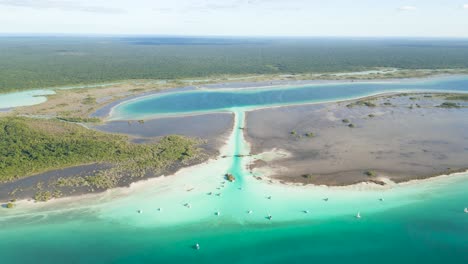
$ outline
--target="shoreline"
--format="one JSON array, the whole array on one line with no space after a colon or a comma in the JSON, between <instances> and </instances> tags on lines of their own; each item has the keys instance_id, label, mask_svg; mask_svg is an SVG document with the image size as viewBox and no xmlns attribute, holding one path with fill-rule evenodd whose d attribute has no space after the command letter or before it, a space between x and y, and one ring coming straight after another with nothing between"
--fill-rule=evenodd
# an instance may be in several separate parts
<instances>
[{"instance_id":1,"label":"shoreline","mask_svg":"<svg viewBox=\"0 0 468 264\"><path fill-rule=\"evenodd\" d=\"M376 191L387 190L402 187L440 182L447 180L453 180L459 178L468 177L468 169L463 172L456 172L449 174L444 174L422 179L413 179L403 182L394 182L390 181L392 184L381 185L373 182L362 182L349 185L337 186L295 183L291 182L283 182L280 180L266 176L262 176L269 181L263 181L263 184L270 185L274 185L287 188L298 188L310 190L324 189L338 191ZM31 199L18 199L14 204L21 205L28 205L32 207L42 205L47 206L71 201L76 202L84 199L93 198L98 198L113 193L119 193L119 197L123 195L129 195L149 185L156 184L162 181L174 179L178 174L192 171L202 166L206 166L215 161L222 158L222 156L217 156L219 157L209 159L201 163L192 166L179 168L179 170L171 174L163 174L157 177L153 177L136 181L131 183L127 186L121 186L94 193L87 193L78 195L66 196L52 199L46 202L38 202ZM73 207L67 210L75 210L80 208ZM83 208L88 208L88 205L84 205ZM65 209L60 209L61 213ZM19 215L14 215L15 217Z\"/></svg>"},{"instance_id":2,"label":"shoreline","mask_svg":"<svg viewBox=\"0 0 468 264\"><path fill-rule=\"evenodd\" d=\"M402 93L411 94L425 93L438 94L445 94L452 93L449 91L415 91L405 90L403 91L397 91L378 93L355 98L351 98L335 101L337 100L303 103L301 102L293 104L270 105L266 107L239 107L246 113L262 109L266 109L293 106L302 106L320 104L340 103L358 100L365 98L370 98L382 96L390 96ZM187 90L194 90L190 87L180 87L182 88L169 89L158 91L145 92L150 94L145 96L150 96L155 93L166 94L176 92L183 92ZM175 117L200 115L210 113L218 113L216 112L203 112L197 113L179 115L163 116L166 117ZM435 174L418 180L425 180L439 177L447 174ZM177 171L182 169L194 167L192 166L186 167L182 166L177 170L168 174L171 175L177 174ZM141 95L134 95L132 100L136 100L142 98ZM346 185L343 186L352 186L356 184L366 183L366 181L360 181L362 182ZM437 77L433 77L429 78L421 78L421 80L436 79L440 79ZM120 101L126 102L129 100L128 97L117 100ZM408 181L394 182L397 184L405 183L414 180L410 179ZM323 186L336 187L341 187L340 185L336 186L332 185L325 185ZM456 76L454 75L447 75L447 79ZM227 109L219 112L233 112ZM308 184L306 185L319 186L323 185ZM409 81L414 81L417 79L410 78ZM246 143L251 145L250 141L246 141ZM296 184L293 182L288 182L288 184ZM159 178L160 176L156 177L152 177L149 179L155 178ZM373 182L374 185L380 185L377 183ZM317 82L317 80L310 80L313 82ZM116 102L114 102L105 106L111 105ZM339 83L349 83L349 81ZM219 156L215 160L223 157ZM253 82L254 84L258 84L258 82ZM457 75L458 76L467 76L465 75ZM395 80L401 80L400 78ZM374 80L369 82L375 82ZM456 93L460 93L458 90ZM132 182L131 185L136 182Z\"/></svg>"},{"instance_id":3,"label":"shoreline","mask_svg":"<svg viewBox=\"0 0 468 264\"><path fill-rule=\"evenodd\" d=\"M207 89L184 87L159 91L152 91L142 94L133 96L129 98L123 98L116 102L112 102L110 106L105 106L95 111L91 116L98 112L100 117L104 118L107 121L118 121L137 120L135 119L121 118L117 113L116 117L111 118L114 114L116 108L126 104L152 97L164 96L169 93L172 94L188 92L206 91L211 92L219 92L245 90L250 90L252 91L259 90L293 89L310 86L327 85L333 86L353 83L354 84L382 84L401 83L405 82L412 83L416 83L426 81L434 81L455 78L468 77L468 74L442 74L419 78L384 79L362 80L296 80L292 81L272 80L272 82L285 83L276 85L261 85L266 82L227 83L212 84L211 86L215 86L228 84L232 85L241 84L241 86L234 88L219 87L215 88ZM450 90L435 90L429 91L422 89L416 89L412 90L397 90L389 92L379 92L350 98L335 100L329 100L316 102L312 101L307 101L292 103L285 103L271 104L267 106L257 105L259 106L249 106L237 107L251 111L270 108L299 105L306 105L326 103L336 103L362 99L378 96L406 93L448 93L463 94L463 92ZM187 116L215 113L229 112L233 108L221 108L219 109L185 112L170 114L156 114L142 115L139 119L147 120L162 117Z\"/></svg>"},{"instance_id":4,"label":"shoreline","mask_svg":"<svg viewBox=\"0 0 468 264\"><path fill-rule=\"evenodd\" d=\"M15 201L16 204L28 204L33 206L38 204L45 205L68 201L77 201L88 198L96 198L108 194L118 192L128 195L138 190L138 187L149 185L165 180L171 181L176 181L177 174L193 171L203 166L208 166L216 161L225 158L226 152L229 152L230 137L226 137L221 145L219 149L219 155L208 157L208 159L200 163L189 166L178 166L177 170L167 173L167 171L156 177L151 177L131 182L127 185L108 189L97 192L66 196L52 199L46 202L34 201L32 198ZM420 179L410 179L406 181L396 182L390 180L383 175L375 180L384 180L386 184L384 185L371 181L362 181L357 183L345 185L308 184L286 181L270 177L271 175L262 174L260 182L267 185L273 184L277 186L297 188L304 188L310 190L324 189L342 191L350 191L354 190L365 191L386 190L401 187L441 181L461 177L468 177L468 169L447 174L441 174ZM248 157L246 165L249 171L250 165L259 159L255 157L269 153L264 152ZM251 150L252 143L245 139L246 148ZM232 134L236 128L234 122L232 129L228 134ZM281 149L269 152L273 153L278 152L287 153ZM245 131L243 131L244 135L245 138Z\"/></svg>"}]
</instances>

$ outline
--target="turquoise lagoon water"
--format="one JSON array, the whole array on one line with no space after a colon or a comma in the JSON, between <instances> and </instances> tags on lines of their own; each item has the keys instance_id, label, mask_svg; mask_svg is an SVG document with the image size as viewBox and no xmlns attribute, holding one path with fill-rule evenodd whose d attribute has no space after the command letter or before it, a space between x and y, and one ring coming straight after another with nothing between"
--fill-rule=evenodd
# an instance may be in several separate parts
<instances>
[{"instance_id":1,"label":"turquoise lagoon water","mask_svg":"<svg viewBox=\"0 0 468 264\"><path fill-rule=\"evenodd\" d=\"M32 90L30 91L26 91L11 93L4 94L0 94L0 109L8 108L12 108L22 106L26 106L38 104L45 102L47 99L46 95L56 94L51 90Z\"/></svg>"},{"instance_id":2,"label":"turquoise lagoon water","mask_svg":"<svg viewBox=\"0 0 468 264\"><path fill-rule=\"evenodd\" d=\"M244 108L230 108L235 114L234 128L226 144L220 152L228 158L219 158L200 165L184 169L172 176L159 178L137 183L128 188L114 189L105 193L77 198L66 198L39 204L22 201L14 210L0 209L0 263L282 263L286 262L353 263L468 263L468 215L462 211L468 204L468 174L460 174L423 181L384 187L365 184L336 188L321 186L293 186L257 180L246 168L252 158L235 156L250 152L241 129L245 121ZM233 173L237 179L234 183L225 182L223 175L227 172ZM200 243L200 251L193 248L196 243ZM359 211L362 218L355 217Z\"/></svg>"},{"instance_id":3,"label":"turquoise lagoon water","mask_svg":"<svg viewBox=\"0 0 468 264\"><path fill-rule=\"evenodd\" d=\"M464 92L468 92L468 76L424 80L413 80L378 82L319 83L301 86L284 86L246 89L209 89L169 93L156 94L127 101L114 108L111 114L111 119L130 119L154 117L158 115L166 115L201 112L228 111L234 107L243 107L244 109L296 104L345 100L377 94L404 91Z\"/></svg>"},{"instance_id":4,"label":"turquoise lagoon water","mask_svg":"<svg viewBox=\"0 0 468 264\"><path fill-rule=\"evenodd\" d=\"M107 86L121 83L107 83L105 84L84 85L78 86L69 86L53 88L38 89L25 91L15 92L0 94L0 109L13 108L23 106L27 106L39 104L47 101L47 95L55 94L55 90L66 90L71 89L90 88Z\"/></svg>"}]
</instances>

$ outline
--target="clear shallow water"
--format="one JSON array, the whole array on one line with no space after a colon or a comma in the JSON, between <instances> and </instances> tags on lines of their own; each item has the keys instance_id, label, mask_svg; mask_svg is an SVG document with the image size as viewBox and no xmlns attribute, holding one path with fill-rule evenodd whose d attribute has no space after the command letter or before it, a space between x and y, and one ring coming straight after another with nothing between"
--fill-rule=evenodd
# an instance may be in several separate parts
<instances>
[{"instance_id":1,"label":"clear shallow water","mask_svg":"<svg viewBox=\"0 0 468 264\"><path fill-rule=\"evenodd\" d=\"M85 88L89 88L106 86L120 83L108 83L106 84L85 85L79 86L69 86L50 89L40 89L0 94L0 109L20 107L21 106L27 106L39 104L47 101L47 95L55 94L55 90L63 90Z\"/></svg>"},{"instance_id":2,"label":"clear shallow water","mask_svg":"<svg viewBox=\"0 0 468 264\"><path fill-rule=\"evenodd\" d=\"M228 157L182 170L174 176L137 183L128 189L115 189L102 194L72 199L64 199L41 204L20 203L14 210L0 210L0 255L3 263L249 263L319 262L340 263L396 263L467 263L468 215L462 211L468 204L468 174L436 179L384 188L359 185L343 188L288 186L256 180L245 168L252 158L242 158L235 155L250 153L240 127L244 126L244 108L231 108L236 117L233 132L220 153ZM234 183L225 182L223 175L227 172L233 173L237 179ZM358 211L362 214L361 220L354 217ZM200 243L200 251L193 248L195 243Z\"/></svg>"},{"instance_id":3,"label":"clear shallow water","mask_svg":"<svg viewBox=\"0 0 468 264\"><path fill-rule=\"evenodd\" d=\"M295 87L275 87L251 89L221 89L201 90L173 93L157 94L124 102L114 108L111 114L111 119L132 119L152 117L158 115L167 115L202 112L227 111L234 107L253 108L267 107L271 106L344 100L363 97L375 94L404 91L468 92L468 77L450 77L420 81L406 81L338 83L334 84L317 84Z\"/></svg>"},{"instance_id":4,"label":"clear shallow water","mask_svg":"<svg viewBox=\"0 0 468 264\"><path fill-rule=\"evenodd\" d=\"M4 94L0 94L0 109L7 108L12 108L22 106L26 106L38 104L42 103L47 101L46 95L56 94L51 90L33 90L31 91L27 91L19 92Z\"/></svg>"}]
</instances>

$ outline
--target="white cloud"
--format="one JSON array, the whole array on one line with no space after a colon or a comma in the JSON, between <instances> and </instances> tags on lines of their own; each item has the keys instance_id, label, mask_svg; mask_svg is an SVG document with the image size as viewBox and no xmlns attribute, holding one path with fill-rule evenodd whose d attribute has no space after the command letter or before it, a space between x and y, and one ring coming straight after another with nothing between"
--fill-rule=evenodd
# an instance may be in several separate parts
<instances>
[{"instance_id":1,"label":"white cloud","mask_svg":"<svg viewBox=\"0 0 468 264\"><path fill-rule=\"evenodd\" d=\"M77 11L81 12L102 13L123 13L124 10L112 7L103 6L97 5L91 5L84 3L80 3L76 1L64 0L0 0L0 6L8 6L21 8L44 9L57 9L65 11Z\"/></svg>"},{"instance_id":2,"label":"white cloud","mask_svg":"<svg viewBox=\"0 0 468 264\"><path fill-rule=\"evenodd\" d=\"M397 9L400 11L413 11L417 9L415 6L402 6Z\"/></svg>"},{"instance_id":3,"label":"white cloud","mask_svg":"<svg viewBox=\"0 0 468 264\"><path fill-rule=\"evenodd\" d=\"M461 7L464 9L468 9L468 4L465 4Z\"/></svg>"}]
</instances>

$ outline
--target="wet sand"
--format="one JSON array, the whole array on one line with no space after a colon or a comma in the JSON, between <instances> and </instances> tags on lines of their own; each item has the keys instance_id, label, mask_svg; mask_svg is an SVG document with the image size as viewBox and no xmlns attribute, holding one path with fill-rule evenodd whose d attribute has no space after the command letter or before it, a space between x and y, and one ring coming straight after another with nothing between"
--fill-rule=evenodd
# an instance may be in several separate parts
<instances>
[{"instance_id":1,"label":"wet sand","mask_svg":"<svg viewBox=\"0 0 468 264\"><path fill-rule=\"evenodd\" d=\"M202 149L202 154L200 158L189 162L188 164L177 163L156 174L153 173L136 178L131 175L123 175L118 181L117 186L123 187L128 186L133 182L156 177L163 175L172 175L182 168L195 165L204 162L209 158L213 158L219 156L219 150L226 140L232 130L233 124L233 114L224 113L222 114L213 114L146 120L143 124L133 120L130 124L126 121L118 121L110 122L92 127L94 129L110 133L117 133L129 135L132 141L138 143L153 143L158 141L160 137L175 134L202 139L202 143L198 146ZM0 201L6 201L10 199L29 199L35 195L38 191L51 191L60 190L62 196L73 196L104 191L106 189L97 189L84 186L80 187L66 188L58 187L53 184L59 178L66 178L81 177L93 175L100 171L108 169L113 166L110 164L91 164L50 171L11 182L0 184Z\"/></svg>"},{"instance_id":2,"label":"wet sand","mask_svg":"<svg viewBox=\"0 0 468 264\"><path fill-rule=\"evenodd\" d=\"M225 141L231 130L233 125L233 114L229 113L217 113L215 114L210 114L176 117L162 118L147 120L142 123L135 121L128 122L126 121L111 121L101 125L93 126L93 128L104 132L125 134L134 137L137 142L144 142L151 141L158 137L175 134L190 137L200 138L206 142L200 146L213 155L217 155L221 146Z\"/></svg>"},{"instance_id":3,"label":"wet sand","mask_svg":"<svg viewBox=\"0 0 468 264\"><path fill-rule=\"evenodd\" d=\"M359 182L372 181L383 185L382 178L388 178L393 181L400 182L431 177L456 171L465 171L468 167L468 108L449 109L436 107L445 101L443 96L423 94L400 96L377 96L375 100L361 100L375 103L375 107L362 106L346 107L355 101L274 108L252 111L247 114L245 134L252 147L252 153L257 154L275 149L285 150L290 156L274 160L260 160L253 165L254 168L272 172L271 177L284 181L291 182L332 185L337 186L354 184ZM305 133L314 133L314 137L307 137ZM348 119L350 123L345 123L342 119ZM353 123L354 129L348 126ZM466 101L459 104L466 105Z\"/></svg>"},{"instance_id":4,"label":"wet sand","mask_svg":"<svg viewBox=\"0 0 468 264\"><path fill-rule=\"evenodd\" d=\"M0 201L5 201L12 198L19 199L27 199L33 197L40 189L49 190L54 189L48 186L60 178L68 178L90 176L101 170L105 170L114 167L110 164L90 164L86 165L77 166L56 170L54 170L9 182L0 184ZM78 195L88 192L83 188L74 188L75 190L70 189L64 194L69 195Z\"/></svg>"}]
</instances>

